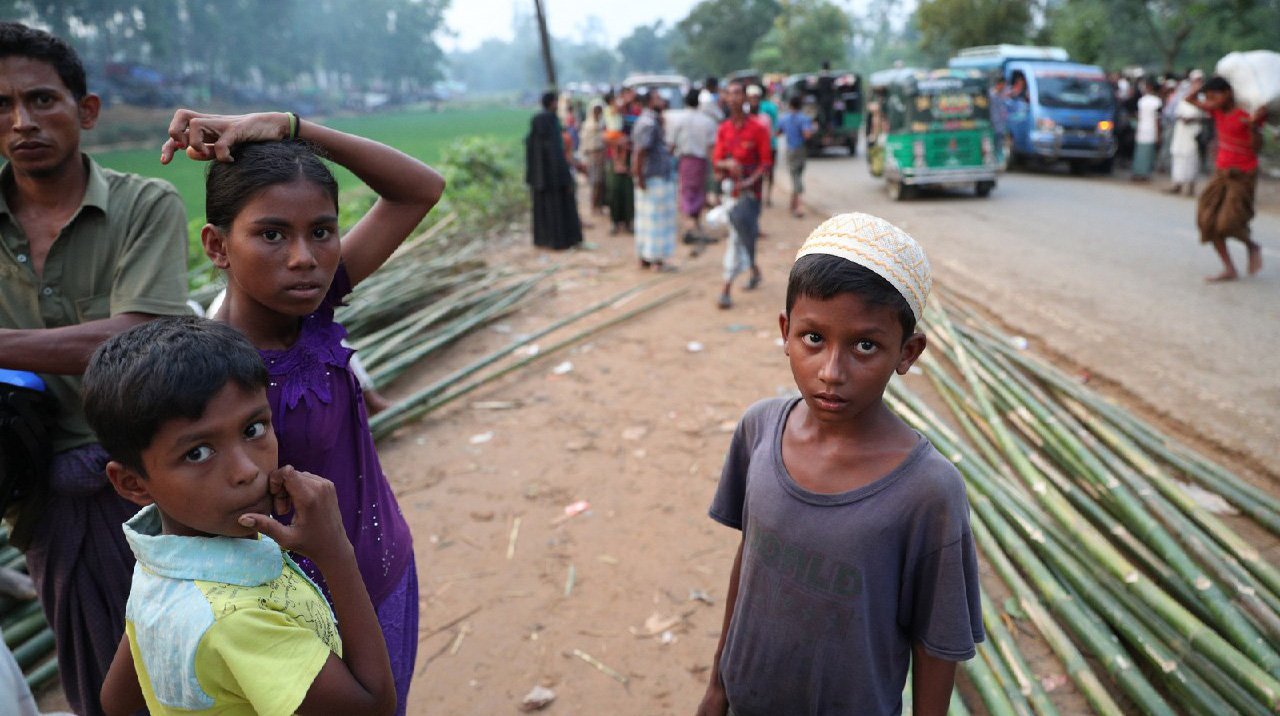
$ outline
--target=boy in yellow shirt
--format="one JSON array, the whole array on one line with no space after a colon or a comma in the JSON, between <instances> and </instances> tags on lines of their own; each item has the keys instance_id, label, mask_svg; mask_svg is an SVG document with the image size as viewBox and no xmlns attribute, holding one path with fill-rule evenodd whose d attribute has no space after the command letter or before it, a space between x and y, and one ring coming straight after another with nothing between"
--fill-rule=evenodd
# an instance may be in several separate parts
<instances>
[{"instance_id":1,"label":"boy in yellow shirt","mask_svg":"<svg viewBox=\"0 0 1280 716\"><path fill-rule=\"evenodd\" d=\"M278 714L309 713L391 714L397 700L384 640L341 521L332 483L279 464L266 391L268 374L256 350L234 328L210 320L186 317L159 319L121 333L97 349L84 376L85 413L111 459L106 472L118 494L145 507L123 527L137 561L126 611L126 634L102 688L102 704L109 714L129 714L145 707L152 713ZM333 611L285 550L296 551L312 559L328 579L333 598ZM271 517L292 515L288 526Z\"/></svg>"}]
</instances>

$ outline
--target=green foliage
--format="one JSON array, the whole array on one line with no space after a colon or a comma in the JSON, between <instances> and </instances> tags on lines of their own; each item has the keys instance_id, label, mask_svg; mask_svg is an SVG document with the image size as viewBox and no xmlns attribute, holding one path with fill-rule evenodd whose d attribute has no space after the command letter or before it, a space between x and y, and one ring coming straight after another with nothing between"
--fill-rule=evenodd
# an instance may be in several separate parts
<instances>
[{"instance_id":1,"label":"green foliage","mask_svg":"<svg viewBox=\"0 0 1280 716\"><path fill-rule=\"evenodd\" d=\"M442 77L442 54L433 37L442 25L445 0L295 0L200 2L193 0L43 0L35 2L0 2L4 18L16 18L42 26L71 41L90 66L118 60L144 61L171 74L185 74L207 90L216 82L242 80L309 83L318 89L331 88L341 76L345 90L355 87L370 89L402 85L423 86Z\"/></svg>"},{"instance_id":2,"label":"green foliage","mask_svg":"<svg viewBox=\"0 0 1280 716\"><path fill-rule=\"evenodd\" d=\"M921 47L937 62L942 62L960 48L971 46L1002 43L1021 43L1026 41L1032 20L1033 0L921 0L913 18L921 34Z\"/></svg>"},{"instance_id":3,"label":"green foliage","mask_svg":"<svg viewBox=\"0 0 1280 716\"><path fill-rule=\"evenodd\" d=\"M671 67L669 53L675 33L664 26L663 22L659 20L650 25L640 25L633 29L631 33L618 42L617 51L621 58L626 72L660 72Z\"/></svg>"},{"instance_id":4,"label":"green foliage","mask_svg":"<svg viewBox=\"0 0 1280 716\"><path fill-rule=\"evenodd\" d=\"M328 126L385 143L430 164L440 161L446 148L458 138L480 134L512 141L527 132L530 112L520 108L503 107L438 111L416 110L333 118L325 121ZM168 167L158 164L158 150L162 135L152 148L94 152L93 157L106 167L164 179L175 185L184 201L189 218L204 220L204 163L191 161L181 154ZM359 181L346 170L335 168L341 191L345 192L360 185Z\"/></svg>"},{"instance_id":5,"label":"green foliage","mask_svg":"<svg viewBox=\"0 0 1280 716\"><path fill-rule=\"evenodd\" d=\"M901 11L902 0L871 0L866 5L866 9L855 18L851 66L855 71L865 74L893 66L895 62L901 62L908 66L928 65L920 49L918 32L912 23L901 29L895 26L895 19Z\"/></svg>"},{"instance_id":6,"label":"green foliage","mask_svg":"<svg viewBox=\"0 0 1280 716\"><path fill-rule=\"evenodd\" d=\"M689 77L720 76L748 66L752 50L758 40L768 32L780 10L779 0L702 0L676 27L676 37L670 53L672 64L680 71Z\"/></svg>"},{"instance_id":7,"label":"green foliage","mask_svg":"<svg viewBox=\"0 0 1280 716\"><path fill-rule=\"evenodd\" d=\"M803 72L818 70L824 61L831 62L833 67L840 67L847 56L852 37L852 24L848 15L839 7L828 0L782 0L780 10L770 29L756 44L750 55L750 65L764 72Z\"/></svg>"},{"instance_id":8,"label":"green foliage","mask_svg":"<svg viewBox=\"0 0 1280 716\"><path fill-rule=\"evenodd\" d=\"M437 210L442 215L451 211L456 212L464 225L480 228L491 227L515 219L528 208L528 195L523 179L523 167L517 142L512 139L475 136L457 140L446 150L438 168L447 180L448 186L442 208Z\"/></svg>"},{"instance_id":9,"label":"green foliage","mask_svg":"<svg viewBox=\"0 0 1280 716\"><path fill-rule=\"evenodd\" d=\"M1073 57L1111 67L1137 65L1160 71L1182 71L1192 65L1210 70L1219 58L1233 50L1273 48L1280 23L1280 0L1067 0L1047 11L1044 35L1048 41L1066 48Z\"/></svg>"}]
</instances>

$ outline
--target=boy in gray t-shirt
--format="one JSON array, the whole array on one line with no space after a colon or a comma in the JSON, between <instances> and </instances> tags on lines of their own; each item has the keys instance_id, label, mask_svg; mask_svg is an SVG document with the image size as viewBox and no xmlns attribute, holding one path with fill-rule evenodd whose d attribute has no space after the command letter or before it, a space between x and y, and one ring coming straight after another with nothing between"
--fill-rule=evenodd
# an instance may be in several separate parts
<instances>
[{"instance_id":1,"label":"boy in gray t-shirt","mask_svg":"<svg viewBox=\"0 0 1280 716\"><path fill-rule=\"evenodd\" d=\"M849 213L823 222L803 245L791 273L781 326L787 356L802 397L761 401L747 411L734 435L710 512L712 519L744 532L729 583L724 626L700 715L787 716L794 714L898 714L909 665L916 714L944 714L948 709L957 661L969 659L984 636L979 603L979 578L963 481L953 465L883 405L883 392L893 374L905 374L926 347L925 335L915 331L931 282L927 260L916 241L881 218Z\"/></svg>"}]
</instances>

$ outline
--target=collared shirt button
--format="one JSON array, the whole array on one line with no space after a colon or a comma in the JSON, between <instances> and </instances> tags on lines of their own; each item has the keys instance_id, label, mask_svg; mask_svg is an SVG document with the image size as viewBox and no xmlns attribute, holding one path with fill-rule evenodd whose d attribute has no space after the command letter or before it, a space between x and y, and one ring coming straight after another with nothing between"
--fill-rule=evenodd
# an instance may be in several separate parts
<instances>
[{"instance_id":1,"label":"collared shirt button","mask_svg":"<svg viewBox=\"0 0 1280 716\"><path fill-rule=\"evenodd\" d=\"M53 295L54 291L53 287L45 286L41 291L42 295L47 297Z\"/></svg>"},{"instance_id":2,"label":"collared shirt button","mask_svg":"<svg viewBox=\"0 0 1280 716\"><path fill-rule=\"evenodd\" d=\"M19 254L15 257L18 263L25 264L28 260L27 254Z\"/></svg>"}]
</instances>

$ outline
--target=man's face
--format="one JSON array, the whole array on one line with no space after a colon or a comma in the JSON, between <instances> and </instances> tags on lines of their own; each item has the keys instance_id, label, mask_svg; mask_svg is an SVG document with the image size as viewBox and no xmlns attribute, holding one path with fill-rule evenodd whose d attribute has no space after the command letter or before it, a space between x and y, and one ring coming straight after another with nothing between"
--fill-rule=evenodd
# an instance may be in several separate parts
<instances>
[{"instance_id":1,"label":"man's face","mask_svg":"<svg viewBox=\"0 0 1280 716\"><path fill-rule=\"evenodd\" d=\"M0 154L10 161L16 172L33 176L48 176L60 171L67 163L78 159L80 131L94 127L101 101L92 93L77 101L51 64L22 56L0 57Z\"/></svg>"},{"instance_id":2,"label":"man's face","mask_svg":"<svg viewBox=\"0 0 1280 716\"><path fill-rule=\"evenodd\" d=\"M742 113L744 102L744 92L741 85L737 84L731 84L724 92L724 99L729 108L731 113L738 114Z\"/></svg>"}]
</instances>

